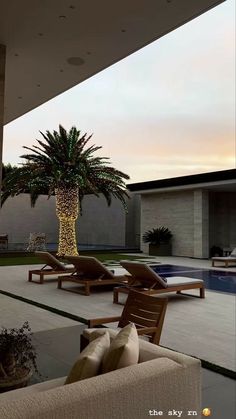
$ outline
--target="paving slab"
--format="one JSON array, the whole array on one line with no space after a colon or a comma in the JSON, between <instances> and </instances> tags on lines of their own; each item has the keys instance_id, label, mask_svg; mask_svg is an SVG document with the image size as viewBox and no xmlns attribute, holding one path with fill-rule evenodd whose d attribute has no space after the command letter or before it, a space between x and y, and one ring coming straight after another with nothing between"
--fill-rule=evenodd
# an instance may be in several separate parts
<instances>
[{"instance_id":1,"label":"paving slab","mask_svg":"<svg viewBox=\"0 0 236 419\"><path fill-rule=\"evenodd\" d=\"M37 332L42 331L62 328L71 326L76 325L77 327L78 322L72 320L47 311L32 305L30 305L21 301L7 297L7 296L0 294L0 327L11 328L17 328L21 327L24 322L27 321L29 322L32 332Z\"/></svg>"}]
</instances>

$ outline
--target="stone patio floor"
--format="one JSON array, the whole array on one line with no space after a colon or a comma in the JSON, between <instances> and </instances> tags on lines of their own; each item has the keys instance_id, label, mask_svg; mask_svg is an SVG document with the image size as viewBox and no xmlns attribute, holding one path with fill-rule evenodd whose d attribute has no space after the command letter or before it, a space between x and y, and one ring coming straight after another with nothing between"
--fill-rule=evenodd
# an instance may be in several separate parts
<instances>
[{"instance_id":1,"label":"stone patio floor","mask_svg":"<svg viewBox=\"0 0 236 419\"><path fill-rule=\"evenodd\" d=\"M235 295L207 290L205 299L194 298L173 294L168 294L169 301L161 339L162 345L199 358L228 369L235 371L235 316L236 312ZM0 289L42 304L79 316L84 321L90 318L111 316L120 314L123 306L112 304L112 291L95 288L89 297L63 291L57 289L57 279L47 279L43 285L27 282L27 274L29 269L35 269L37 265L32 266L20 266L0 267ZM158 258L158 261L186 266L203 267L209 267L210 262L184 258ZM13 313L11 321L11 312L7 302L5 310L3 296L0 296L1 300L0 315L7 325L19 321ZM37 320L36 317L29 320L34 331L34 321L39 328L42 320ZM114 268L117 274L124 272L123 268ZM48 323L52 323L52 317L48 315ZM13 300L11 305L16 307L17 301ZM25 316L28 320L27 304ZM66 320L61 317L61 324ZM49 328L42 325L42 330ZM230 271L236 271L232 267ZM74 284L70 283L73 289ZM22 312L20 317L24 317Z\"/></svg>"}]
</instances>

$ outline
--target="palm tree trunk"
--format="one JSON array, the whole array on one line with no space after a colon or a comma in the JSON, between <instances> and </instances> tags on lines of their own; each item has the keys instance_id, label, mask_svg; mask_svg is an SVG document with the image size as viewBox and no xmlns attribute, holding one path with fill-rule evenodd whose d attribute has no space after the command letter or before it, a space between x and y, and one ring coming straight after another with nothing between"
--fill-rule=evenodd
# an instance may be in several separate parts
<instances>
[{"instance_id":1,"label":"palm tree trunk","mask_svg":"<svg viewBox=\"0 0 236 419\"><path fill-rule=\"evenodd\" d=\"M59 243L57 255L60 256L64 256L68 255L72 256L76 256L78 255L75 225L76 220L79 214L79 208L78 189L77 187L71 188L66 188L60 187L55 190L56 204L56 213L60 223L59 230Z\"/></svg>"}]
</instances>

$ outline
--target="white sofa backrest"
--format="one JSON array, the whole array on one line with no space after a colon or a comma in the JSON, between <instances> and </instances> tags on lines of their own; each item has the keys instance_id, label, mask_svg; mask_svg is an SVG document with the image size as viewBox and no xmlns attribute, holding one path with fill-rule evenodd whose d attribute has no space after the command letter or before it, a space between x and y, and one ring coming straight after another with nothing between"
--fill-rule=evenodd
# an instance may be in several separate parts
<instances>
[{"instance_id":1,"label":"white sofa backrest","mask_svg":"<svg viewBox=\"0 0 236 419\"><path fill-rule=\"evenodd\" d=\"M163 411L162 418L169 418L168 411L172 409L183 410L182 419L187 417L187 410L194 410L200 413L200 362L196 359L161 348L148 342L140 342L140 358L143 362L132 366L104 374L69 385L61 385L64 380L54 380L56 387L49 390L50 382L43 383L23 389L13 391L10 398L14 398L14 394L21 392L21 396L18 400L10 401L7 393L0 395L0 418L9 419L99 419L109 418L122 419L126 418L133 419L143 419L149 417L149 410L158 409ZM40 391L35 391L37 386L40 386Z\"/></svg>"}]
</instances>

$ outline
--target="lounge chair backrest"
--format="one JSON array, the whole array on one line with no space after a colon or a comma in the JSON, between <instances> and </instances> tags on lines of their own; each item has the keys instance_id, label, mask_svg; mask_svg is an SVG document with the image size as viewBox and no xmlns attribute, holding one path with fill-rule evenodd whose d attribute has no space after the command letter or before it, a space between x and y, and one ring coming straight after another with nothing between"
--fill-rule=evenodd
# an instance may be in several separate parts
<instances>
[{"instance_id":1,"label":"lounge chair backrest","mask_svg":"<svg viewBox=\"0 0 236 419\"><path fill-rule=\"evenodd\" d=\"M147 265L141 262L129 261L122 260L120 263L135 279L139 280L142 284L148 288L154 285L155 285L155 288L165 288L167 287L167 283L153 270Z\"/></svg>"},{"instance_id":2,"label":"lounge chair backrest","mask_svg":"<svg viewBox=\"0 0 236 419\"><path fill-rule=\"evenodd\" d=\"M129 292L118 326L122 328L131 322L135 324L138 330L143 327L153 327L156 329L146 334L150 338L153 343L159 344L162 328L166 310L168 299L166 298L156 298L152 296L141 293L131 289Z\"/></svg>"},{"instance_id":3,"label":"lounge chair backrest","mask_svg":"<svg viewBox=\"0 0 236 419\"><path fill-rule=\"evenodd\" d=\"M234 248L230 255L230 256L235 257L236 257L236 248Z\"/></svg>"},{"instance_id":4,"label":"lounge chair backrest","mask_svg":"<svg viewBox=\"0 0 236 419\"><path fill-rule=\"evenodd\" d=\"M61 271L66 270L66 267L57 259L51 254L48 252L40 251L36 251L35 254L37 256L47 265L49 266L56 271Z\"/></svg>"},{"instance_id":5,"label":"lounge chair backrest","mask_svg":"<svg viewBox=\"0 0 236 419\"><path fill-rule=\"evenodd\" d=\"M69 256L68 255L67 260L75 266L76 272L73 274L80 274L90 279L94 278L95 279L101 278L102 279L111 279L115 278L111 271L108 270L100 261L93 257L85 256Z\"/></svg>"}]
</instances>

